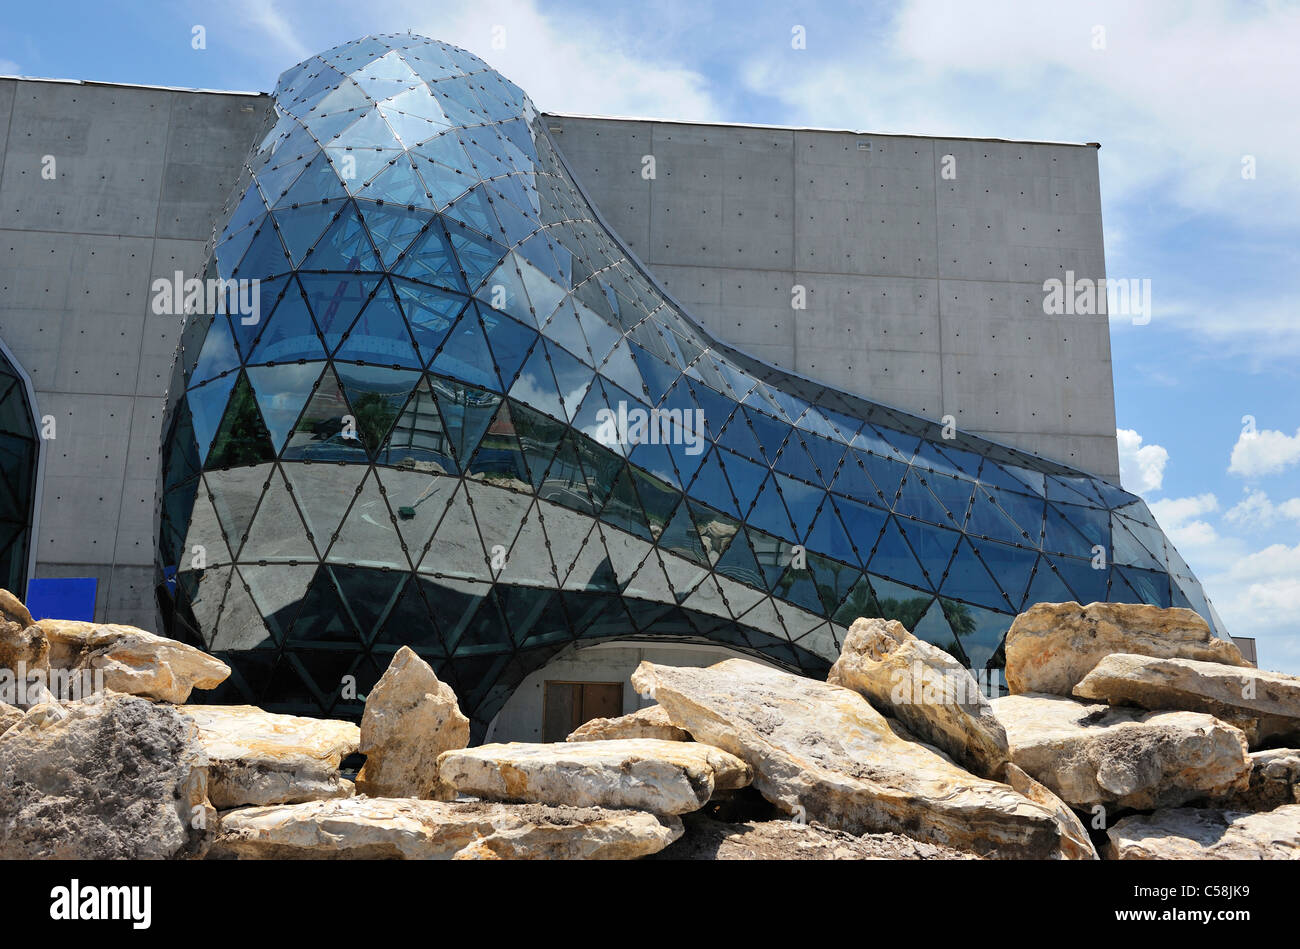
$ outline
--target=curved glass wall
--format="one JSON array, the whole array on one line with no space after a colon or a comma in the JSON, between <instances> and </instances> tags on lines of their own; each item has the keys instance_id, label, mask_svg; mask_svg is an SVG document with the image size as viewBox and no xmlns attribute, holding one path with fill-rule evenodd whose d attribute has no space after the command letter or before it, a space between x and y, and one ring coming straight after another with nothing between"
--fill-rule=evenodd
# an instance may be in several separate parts
<instances>
[{"instance_id":1,"label":"curved glass wall","mask_svg":"<svg viewBox=\"0 0 1300 949\"><path fill-rule=\"evenodd\" d=\"M25 597L31 544L31 530L34 514L39 441L35 427L34 414L25 381L4 353L0 350L0 585L21 598Z\"/></svg>"},{"instance_id":2,"label":"curved glass wall","mask_svg":"<svg viewBox=\"0 0 1300 949\"><path fill-rule=\"evenodd\" d=\"M966 434L945 440L939 425L816 384L745 356L708 335L659 287L600 220L562 163L536 110L520 90L465 50L400 34L351 41L286 71L275 90L276 122L252 153L208 258L207 279L259 281L230 312L190 316L183 332L163 431L158 585L171 634L213 650L234 667L231 688L244 700L283 710L352 715L399 645L408 644L432 663L481 730L523 677L571 642L606 638L715 642L809 674L823 675L854 617L891 616L976 668L994 665L1013 615L1040 600L1112 600L1190 606L1214 623L1200 587L1139 498L1095 477Z\"/></svg>"}]
</instances>

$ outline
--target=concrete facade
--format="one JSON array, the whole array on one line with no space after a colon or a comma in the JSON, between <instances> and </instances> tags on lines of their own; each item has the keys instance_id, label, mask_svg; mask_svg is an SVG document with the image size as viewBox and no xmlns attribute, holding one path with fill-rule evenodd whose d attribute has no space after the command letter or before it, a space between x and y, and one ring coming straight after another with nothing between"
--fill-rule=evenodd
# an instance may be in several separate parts
<instances>
[{"instance_id":1,"label":"concrete facade","mask_svg":"<svg viewBox=\"0 0 1300 949\"><path fill-rule=\"evenodd\" d=\"M1095 150L1083 147L551 116L557 143L609 223L699 320L722 339L773 363L932 419L952 413L959 427L1118 480L1107 318L1043 316L1041 281L1055 275L1104 276ZM158 628L153 595L154 498L162 407L181 319L150 312L153 279L195 273L242 161L268 120L266 95L0 78L0 336L34 382L37 416L53 418L55 438L46 442L35 576L98 578L96 619ZM790 297L795 285L807 287L807 310L793 311ZM940 177L942 157L955 156L957 179ZM644 155L655 157L655 180L642 178Z\"/></svg>"},{"instance_id":2,"label":"concrete facade","mask_svg":"<svg viewBox=\"0 0 1300 949\"><path fill-rule=\"evenodd\" d=\"M1118 481L1118 458L1107 316L1044 316L1042 283L1050 278L1106 276L1095 146L892 136L866 133L629 120L553 115L548 123L569 164L606 219L679 300L721 339L765 361L932 420L951 414L958 428ZM806 310L792 307L793 288L806 287Z\"/></svg>"},{"instance_id":3,"label":"concrete facade","mask_svg":"<svg viewBox=\"0 0 1300 949\"><path fill-rule=\"evenodd\" d=\"M266 96L63 82L2 79L0 83L0 335L34 382L38 416L54 419L54 438L43 442L44 479L36 549L36 577L94 577L98 579L96 618L157 628L153 591L153 508L164 395L181 318L151 313L150 288L153 278L198 272L215 218L235 181L236 171L265 118Z\"/></svg>"}]
</instances>

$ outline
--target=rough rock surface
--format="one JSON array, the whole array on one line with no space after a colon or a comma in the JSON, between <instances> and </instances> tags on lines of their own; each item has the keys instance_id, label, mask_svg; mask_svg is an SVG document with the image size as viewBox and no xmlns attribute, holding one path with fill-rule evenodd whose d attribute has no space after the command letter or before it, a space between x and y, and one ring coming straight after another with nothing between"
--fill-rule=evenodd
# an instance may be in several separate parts
<instances>
[{"instance_id":1,"label":"rough rock surface","mask_svg":"<svg viewBox=\"0 0 1300 949\"><path fill-rule=\"evenodd\" d=\"M588 721L573 732L565 740L569 742L577 742L642 738L677 741L691 741L692 737L684 730L673 725L661 706L652 705L629 714L613 718L598 718Z\"/></svg>"},{"instance_id":2,"label":"rough rock surface","mask_svg":"<svg viewBox=\"0 0 1300 949\"><path fill-rule=\"evenodd\" d=\"M307 718L269 713L252 706L189 706L179 706L178 711L197 726L199 739L209 759L208 796L218 810L244 806L300 802L351 795L352 787L339 773L341 758L358 750L359 728L350 722Z\"/></svg>"},{"instance_id":3,"label":"rough rock surface","mask_svg":"<svg viewBox=\"0 0 1300 949\"><path fill-rule=\"evenodd\" d=\"M1008 695L991 702L1009 737L1013 762L1072 806L1113 805L1141 810L1176 806L1202 797L1223 795L1247 787L1250 767L1244 733L1200 712L1147 712L1084 703L1052 694Z\"/></svg>"},{"instance_id":4,"label":"rough rock surface","mask_svg":"<svg viewBox=\"0 0 1300 949\"><path fill-rule=\"evenodd\" d=\"M1250 753L1251 769L1248 788L1213 802L1223 809L1255 812L1269 810L1288 804L1300 804L1300 750L1290 749L1273 749Z\"/></svg>"},{"instance_id":5,"label":"rough rock surface","mask_svg":"<svg viewBox=\"0 0 1300 949\"><path fill-rule=\"evenodd\" d=\"M360 732L360 751L368 757L357 779L358 792L374 797L406 797L430 799L449 799L454 796L439 781L437 759L442 752L466 747L470 738L470 722L461 712L453 689L438 679L432 668L408 647L402 647L394 656L387 670L367 696Z\"/></svg>"},{"instance_id":6,"label":"rough rock surface","mask_svg":"<svg viewBox=\"0 0 1300 949\"><path fill-rule=\"evenodd\" d=\"M1162 658L1179 657L1245 667L1249 666L1233 643L1213 637L1206 622L1191 609L1158 607L1144 604L1092 603L1084 607L1075 602L1036 604L1015 618L1005 640L1006 680L1011 694L1042 693L1070 696L1074 687L1106 656L1115 653L1130 653Z\"/></svg>"},{"instance_id":7,"label":"rough rock surface","mask_svg":"<svg viewBox=\"0 0 1300 949\"><path fill-rule=\"evenodd\" d=\"M25 713L22 709L0 702L0 735L2 735L13 725L23 718Z\"/></svg>"},{"instance_id":8,"label":"rough rock surface","mask_svg":"<svg viewBox=\"0 0 1300 949\"><path fill-rule=\"evenodd\" d=\"M1053 792L1013 763L1009 762L1004 767L1002 779L1017 792L1052 811L1057 817L1063 829L1062 848L1069 859L1084 860L1098 860L1099 856L1085 827L1076 814Z\"/></svg>"},{"instance_id":9,"label":"rough rock surface","mask_svg":"<svg viewBox=\"0 0 1300 949\"><path fill-rule=\"evenodd\" d=\"M360 797L240 810L223 815L221 833L210 856L267 859L438 859L495 857L509 859L631 859L661 850L682 834L681 820L638 811L472 802Z\"/></svg>"},{"instance_id":10,"label":"rough rock surface","mask_svg":"<svg viewBox=\"0 0 1300 949\"><path fill-rule=\"evenodd\" d=\"M38 630L33 629L33 621L24 604L14 594L0 587L0 669L18 671L20 662L30 671L38 671L47 668L48 644Z\"/></svg>"},{"instance_id":11,"label":"rough rock surface","mask_svg":"<svg viewBox=\"0 0 1300 949\"><path fill-rule=\"evenodd\" d=\"M660 702L673 722L700 740L731 752L754 767L754 787L782 812L855 834L887 831L982 854L1012 858L1062 857L1069 848L1063 841L1066 834L1055 814L1004 785L974 776L928 746L914 742L902 726L892 725L853 690L785 673L747 660L731 659L705 669L664 667L643 661L631 678L636 689Z\"/></svg>"},{"instance_id":12,"label":"rough rock surface","mask_svg":"<svg viewBox=\"0 0 1300 949\"><path fill-rule=\"evenodd\" d=\"M438 763L442 781L461 793L492 800L519 801L559 805L633 808L659 814L681 814L700 809L716 791L745 787L753 777L750 767L739 758L706 744L652 739L632 739L586 742L542 744L517 743L493 744L443 754Z\"/></svg>"},{"instance_id":13,"label":"rough rock surface","mask_svg":"<svg viewBox=\"0 0 1300 949\"><path fill-rule=\"evenodd\" d=\"M1252 745L1265 740L1288 737L1300 738L1300 677L1275 672L1182 658L1159 658L1122 653L1105 656L1073 689L1075 697L1152 709L1174 709L1205 712L1244 729Z\"/></svg>"},{"instance_id":14,"label":"rough rock surface","mask_svg":"<svg viewBox=\"0 0 1300 949\"><path fill-rule=\"evenodd\" d=\"M192 689L213 689L230 675L230 668L211 655L183 643L130 626L44 618L35 625L49 642L49 664L52 669L102 671L105 689L181 705L188 700Z\"/></svg>"},{"instance_id":15,"label":"rough rock surface","mask_svg":"<svg viewBox=\"0 0 1300 949\"><path fill-rule=\"evenodd\" d=\"M192 725L173 708L134 697L109 694L99 700L65 705L43 704L35 706L0 738L0 858L93 859L158 859L179 856L197 846L215 817L206 803L207 760Z\"/></svg>"},{"instance_id":16,"label":"rough rock surface","mask_svg":"<svg viewBox=\"0 0 1300 949\"><path fill-rule=\"evenodd\" d=\"M1238 860L1243 859L1300 859L1300 804L1291 804L1260 814L1218 809L1175 808L1122 818L1106 831L1109 839L1105 849L1108 858L1133 860L1202 859Z\"/></svg>"},{"instance_id":17,"label":"rough rock surface","mask_svg":"<svg viewBox=\"0 0 1300 949\"><path fill-rule=\"evenodd\" d=\"M803 824L788 820L756 821L729 823L716 820L702 813L684 815L685 833L680 839L648 860L901 860L936 859L975 860L977 855L891 833L857 836L815 823Z\"/></svg>"},{"instance_id":18,"label":"rough rock surface","mask_svg":"<svg viewBox=\"0 0 1300 949\"><path fill-rule=\"evenodd\" d=\"M826 681L858 691L878 711L897 719L919 738L940 748L969 770L986 777L995 777L1009 760L1007 737L972 674L945 651L912 635L896 620L860 618L850 627L838 659L831 669Z\"/></svg>"}]
</instances>

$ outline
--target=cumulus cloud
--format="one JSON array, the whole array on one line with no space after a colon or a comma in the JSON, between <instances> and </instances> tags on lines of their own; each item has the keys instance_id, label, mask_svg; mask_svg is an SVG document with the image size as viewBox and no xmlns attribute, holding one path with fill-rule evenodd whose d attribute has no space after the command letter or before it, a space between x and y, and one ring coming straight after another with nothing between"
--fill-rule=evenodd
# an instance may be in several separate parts
<instances>
[{"instance_id":1,"label":"cumulus cloud","mask_svg":"<svg viewBox=\"0 0 1300 949\"><path fill-rule=\"evenodd\" d=\"M1276 473L1300 462L1300 427L1294 436L1289 436L1282 432L1273 430L1243 431L1233 448L1228 472L1249 478Z\"/></svg>"},{"instance_id":2,"label":"cumulus cloud","mask_svg":"<svg viewBox=\"0 0 1300 949\"><path fill-rule=\"evenodd\" d=\"M1300 497L1287 500L1275 504L1264 490L1252 488L1247 490L1241 501L1224 513L1224 519L1230 523L1244 528L1259 529L1271 527L1285 520L1293 520L1300 523Z\"/></svg>"},{"instance_id":3,"label":"cumulus cloud","mask_svg":"<svg viewBox=\"0 0 1300 949\"><path fill-rule=\"evenodd\" d=\"M1158 490L1162 487L1164 471L1168 458L1168 451L1161 446L1153 444L1143 445L1143 437L1136 430L1118 429L1117 435L1122 486L1135 493L1142 495Z\"/></svg>"},{"instance_id":4,"label":"cumulus cloud","mask_svg":"<svg viewBox=\"0 0 1300 949\"><path fill-rule=\"evenodd\" d=\"M1300 639L1297 635L1296 604L1300 602L1300 545L1272 544L1258 551L1236 558L1222 571L1202 578L1206 590L1213 596L1215 604L1229 632L1239 636L1258 636L1262 666L1294 672L1300 667Z\"/></svg>"}]
</instances>

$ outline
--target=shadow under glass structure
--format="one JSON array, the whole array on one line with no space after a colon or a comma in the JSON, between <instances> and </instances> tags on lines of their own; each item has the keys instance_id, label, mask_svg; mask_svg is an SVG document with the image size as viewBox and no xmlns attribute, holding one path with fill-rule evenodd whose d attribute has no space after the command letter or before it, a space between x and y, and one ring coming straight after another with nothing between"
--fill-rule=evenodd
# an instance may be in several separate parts
<instances>
[{"instance_id":1,"label":"shadow under glass structure","mask_svg":"<svg viewBox=\"0 0 1300 949\"><path fill-rule=\"evenodd\" d=\"M711 337L659 285L604 223L570 174L529 98L471 53L414 35L361 38L304 61L279 78L273 126L251 153L208 257L206 279L258 280L259 319L242 312L190 315L181 337L164 424L158 531L158 594L170 635L218 653L234 670L225 696L278 710L351 716L401 644L418 651L455 690L479 735L523 678L573 642L624 640L715 643L797 671L823 676L855 617L890 616L973 667L999 666L1001 641L1015 614L1036 601L1126 601L1190 607L1218 627L1200 586L1138 497L1093 476L885 407L764 364Z\"/></svg>"}]
</instances>

